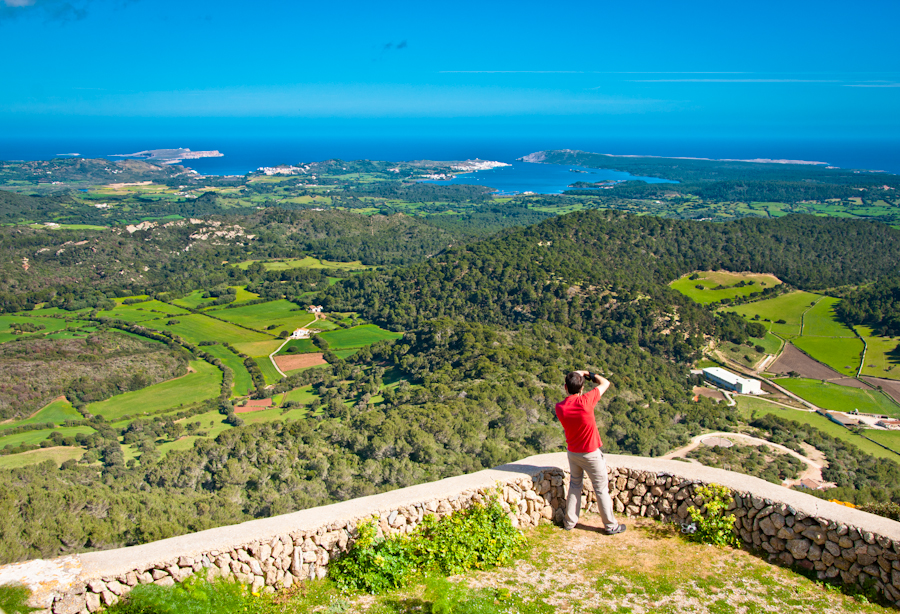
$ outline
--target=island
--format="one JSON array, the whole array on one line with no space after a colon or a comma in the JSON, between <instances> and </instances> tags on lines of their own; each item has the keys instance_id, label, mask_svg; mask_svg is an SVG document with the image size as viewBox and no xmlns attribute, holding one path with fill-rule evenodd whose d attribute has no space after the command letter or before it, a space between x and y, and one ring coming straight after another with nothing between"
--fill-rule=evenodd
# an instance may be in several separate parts
<instances>
[{"instance_id":1,"label":"island","mask_svg":"<svg viewBox=\"0 0 900 614\"><path fill-rule=\"evenodd\" d=\"M195 159L211 157L222 157L225 155L217 150L207 151L192 151L186 148L176 148L174 149L160 149L148 150L127 154L112 154L113 157L119 157L140 158L146 160L150 160L166 164L176 164L188 159Z\"/></svg>"}]
</instances>

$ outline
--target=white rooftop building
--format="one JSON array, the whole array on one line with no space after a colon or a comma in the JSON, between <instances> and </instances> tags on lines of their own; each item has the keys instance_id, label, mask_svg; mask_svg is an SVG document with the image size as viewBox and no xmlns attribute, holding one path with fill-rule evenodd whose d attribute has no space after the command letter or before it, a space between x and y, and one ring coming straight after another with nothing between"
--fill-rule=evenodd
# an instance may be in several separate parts
<instances>
[{"instance_id":1,"label":"white rooftop building","mask_svg":"<svg viewBox=\"0 0 900 614\"><path fill-rule=\"evenodd\" d=\"M742 377L725 369L718 367L703 368L704 377L718 387L733 391L742 394L762 394L761 383L757 380Z\"/></svg>"}]
</instances>

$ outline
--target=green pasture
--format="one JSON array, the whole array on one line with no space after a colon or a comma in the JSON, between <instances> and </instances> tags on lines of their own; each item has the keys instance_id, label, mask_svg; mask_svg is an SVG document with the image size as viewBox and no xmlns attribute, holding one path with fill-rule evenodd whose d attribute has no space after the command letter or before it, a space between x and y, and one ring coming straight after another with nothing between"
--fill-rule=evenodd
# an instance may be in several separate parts
<instances>
[{"instance_id":1,"label":"green pasture","mask_svg":"<svg viewBox=\"0 0 900 614\"><path fill-rule=\"evenodd\" d=\"M819 300L822 296L801 291L797 291L764 300L728 308L724 310L738 314L749 320L753 320L755 316L759 315L759 321L768 327L771 332L783 337L793 337L799 335L802 317L805 312L810 308L811 304ZM775 324L779 320L785 320L786 324Z\"/></svg>"},{"instance_id":2,"label":"green pasture","mask_svg":"<svg viewBox=\"0 0 900 614\"><path fill-rule=\"evenodd\" d=\"M146 319L154 319L166 316L178 316L191 314L186 309L156 300L151 300L143 302L126 305L121 303L122 299L118 299L116 308L112 310L99 312L99 315L107 317L117 317L124 320L135 321ZM108 315L110 314L123 314L121 315Z\"/></svg>"},{"instance_id":3,"label":"green pasture","mask_svg":"<svg viewBox=\"0 0 900 614\"><path fill-rule=\"evenodd\" d=\"M764 274L744 274L721 271L698 271L685 275L669 284L674 289L689 297L696 302L703 304L707 304L720 301L726 298L746 297L755 292L760 292L766 288L782 284L776 276ZM726 287L736 284L742 281L748 282L749 285L737 288ZM689 278L696 273L700 278L693 280ZM717 290L713 288L721 285L727 288Z\"/></svg>"},{"instance_id":4,"label":"green pasture","mask_svg":"<svg viewBox=\"0 0 900 614\"><path fill-rule=\"evenodd\" d=\"M0 343L37 334L44 334L51 333L65 329L69 324L64 320L56 318L39 318L15 315L0 315ZM45 329L32 333L13 334L11 327L13 323L18 324L32 323L30 324L43 325Z\"/></svg>"},{"instance_id":5,"label":"green pasture","mask_svg":"<svg viewBox=\"0 0 900 614\"><path fill-rule=\"evenodd\" d=\"M900 417L900 406L894 403L884 394L872 389L860 389L803 378L780 378L776 382L781 386L813 404L828 410L851 413L856 409L860 412L886 415Z\"/></svg>"},{"instance_id":6,"label":"green pasture","mask_svg":"<svg viewBox=\"0 0 900 614\"><path fill-rule=\"evenodd\" d=\"M271 408L238 415L247 424L255 424L273 421L284 421L295 420L303 418L307 415L308 409L305 407L294 408L287 411L278 407Z\"/></svg>"},{"instance_id":7,"label":"green pasture","mask_svg":"<svg viewBox=\"0 0 900 614\"><path fill-rule=\"evenodd\" d=\"M94 432L93 428L86 426L79 426L75 427L62 427L50 429L43 429L23 432L0 437L0 449L4 448L8 446L15 447L25 444L30 445L36 445L49 438L50 434L54 432L60 433L64 437L74 436L80 433L87 434Z\"/></svg>"},{"instance_id":8,"label":"green pasture","mask_svg":"<svg viewBox=\"0 0 900 614\"><path fill-rule=\"evenodd\" d=\"M67 460L80 459L84 453L84 449L79 447L61 446L57 446L11 455L0 456L0 469L13 469L41 463L50 460L54 461L58 467Z\"/></svg>"},{"instance_id":9,"label":"green pasture","mask_svg":"<svg viewBox=\"0 0 900 614\"><path fill-rule=\"evenodd\" d=\"M321 349L314 345L311 339L290 339L278 353L278 355L293 353L314 353L321 352ZM287 352L291 348L296 348L295 352Z\"/></svg>"},{"instance_id":10,"label":"green pasture","mask_svg":"<svg viewBox=\"0 0 900 614\"><path fill-rule=\"evenodd\" d=\"M863 375L893 379L900 379L900 337L886 337L874 336L871 327L859 326L855 328L865 340L867 345L865 358L861 373Z\"/></svg>"},{"instance_id":11,"label":"green pasture","mask_svg":"<svg viewBox=\"0 0 900 614\"><path fill-rule=\"evenodd\" d=\"M328 261L309 256L301 259L257 260L247 260L234 265L245 271L252 263L259 262L264 266L267 271L278 271L299 268L306 268L319 269L324 268L350 270L363 270L371 267L364 265L359 261L347 262Z\"/></svg>"},{"instance_id":12,"label":"green pasture","mask_svg":"<svg viewBox=\"0 0 900 614\"><path fill-rule=\"evenodd\" d=\"M230 323L211 318L201 314L190 314L192 315L168 317L146 322L145 324L151 327L172 332L193 343L198 343L202 341L216 341L234 344L272 340L271 336L241 328ZM172 319L177 320L177 324L170 325L166 323Z\"/></svg>"},{"instance_id":13,"label":"green pasture","mask_svg":"<svg viewBox=\"0 0 900 614\"><path fill-rule=\"evenodd\" d=\"M864 434L871 439L900 453L900 431L894 430L889 431L872 429L867 429Z\"/></svg>"},{"instance_id":14,"label":"green pasture","mask_svg":"<svg viewBox=\"0 0 900 614\"><path fill-rule=\"evenodd\" d=\"M70 317L75 317L79 314L85 314L90 312L92 308L86 308L74 311L65 310L58 307L42 307L22 313L27 313L39 317L56 316L60 315Z\"/></svg>"},{"instance_id":15,"label":"green pasture","mask_svg":"<svg viewBox=\"0 0 900 614\"><path fill-rule=\"evenodd\" d=\"M219 309L211 312L215 317L244 326L258 330L267 330L271 325L276 327L269 330L270 334L276 334L282 330L292 331L308 324L315 319L313 315L304 309L285 299L230 309Z\"/></svg>"},{"instance_id":16,"label":"green pasture","mask_svg":"<svg viewBox=\"0 0 900 614\"><path fill-rule=\"evenodd\" d=\"M199 360L189 362L194 371L181 377L156 384L140 390L124 393L103 401L90 404L87 409L93 414L103 416L110 421L114 421L126 415L149 414L199 402L219 395L222 375L220 370L208 363Z\"/></svg>"},{"instance_id":17,"label":"green pasture","mask_svg":"<svg viewBox=\"0 0 900 614\"><path fill-rule=\"evenodd\" d=\"M339 358L342 359L346 359L348 358L360 350L362 348L350 348L348 349L336 350L332 352Z\"/></svg>"},{"instance_id":18,"label":"green pasture","mask_svg":"<svg viewBox=\"0 0 900 614\"><path fill-rule=\"evenodd\" d=\"M181 298L173 300L172 304L193 309L200 309L210 306L216 299L215 297L203 298L204 290L196 290ZM246 286L228 286L235 291L236 299L232 304L237 304L251 300L259 299L259 295L246 290Z\"/></svg>"},{"instance_id":19,"label":"green pasture","mask_svg":"<svg viewBox=\"0 0 900 614\"><path fill-rule=\"evenodd\" d=\"M840 322L834 310L835 305L839 303L840 299L825 296L804 314L802 336L832 337L855 337L853 330Z\"/></svg>"},{"instance_id":20,"label":"green pasture","mask_svg":"<svg viewBox=\"0 0 900 614\"><path fill-rule=\"evenodd\" d=\"M256 361L267 385L277 383L282 379L282 375L279 373L274 364L268 355L253 357Z\"/></svg>"},{"instance_id":21,"label":"green pasture","mask_svg":"<svg viewBox=\"0 0 900 614\"><path fill-rule=\"evenodd\" d=\"M217 411L211 411L184 419L181 422L186 425L193 422L200 422L199 430L207 433L204 436L188 435L182 437L177 440L169 442L165 442L157 446L157 450L163 457L170 451L191 449L197 439L215 439L218 435L232 427L224 422L226 417Z\"/></svg>"},{"instance_id":22,"label":"green pasture","mask_svg":"<svg viewBox=\"0 0 900 614\"><path fill-rule=\"evenodd\" d=\"M831 367L844 375L855 376L859 367L864 343L856 337L850 338L815 337L802 336L792 339L793 344L815 359Z\"/></svg>"},{"instance_id":23,"label":"green pasture","mask_svg":"<svg viewBox=\"0 0 900 614\"><path fill-rule=\"evenodd\" d=\"M320 398L312 390L312 385L309 385L294 389L285 393L281 404L292 401L304 405L308 405L315 402Z\"/></svg>"},{"instance_id":24,"label":"green pasture","mask_svg":"<svg viewBox=\"0 0 900 614\"><path fill-rule=\"evenodd\" d=\"M0 431L7 429L30 424L43 424L47 423L62 424L68 420L80 420L84 418L68 401L64 399L53 401L39 410L28 418L3 424L0 424Z\"/></svg>"},{"instance_id":25,"label":"green pasture","mask_svg":"<svg viewBox=\"0 0 900 614\"><path fill-rule=\"evenodd\" d=\"M396 333L385 330L373 324L365 324L348 329L344 329L321 333L319 336L325 340L333 351L355 348L360 348L387 339L397 339L402 337L402 333Z\"/></svg>"},{"instance_id":26,"label":"green pasture","mask_svg":"<svg viewBox=\"0 0 900 614\"><path fill-rule=\"evenodd\" d=\"M232 370L234 374L232 388L232 393L236 396L244 396L253 388L251 376L244 365L242 359L222 345L213 345L209 346L203 346L201 349L221 360L228 367Z\"/></svg>"},{"instance_id":27,"label":"green pasture","mask_svg":"<svg viewBox=\"0 0 900 614\"><path fill-rule=\"evenodd\" d=\"M868 440L814 412L786 408L767 402L762 399L740 396L737 400L739 410L749 414L748 419L752 419L767 414L773 414L791 420L809 425L829 435L856 446L863 452L878 458L884 458L900 462L900 456L884 449ZM874 431L866 430L867 435Z\"/></svg>"},{"instance_id":28,"label":"green pasture","mask_svg":"<svg viewBox=\"0 0 900 614\"><path fill-rule=\"evenodd\" d=\"M252 357L256 357L267 356L276 350L283 342L282 340L269 338L268 340L236 344L234 347L240 352Z\"/></svg>"}]
</instances>

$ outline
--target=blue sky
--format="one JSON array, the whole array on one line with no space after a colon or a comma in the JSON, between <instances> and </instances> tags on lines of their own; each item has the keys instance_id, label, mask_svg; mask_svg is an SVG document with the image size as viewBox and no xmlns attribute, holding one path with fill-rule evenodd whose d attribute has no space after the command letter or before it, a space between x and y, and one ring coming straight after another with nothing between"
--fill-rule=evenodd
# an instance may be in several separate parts
<instances>
[{"instance_id":1,"label":"blue sky","mask_svg":"<svg viewBox=\"0 0 900 614\"><path fill-rule=\"evenodd\" d=\"M0 133L10 136L108 134L243 132L247 134L486 134L711 136L898 139L900 131L900 52L896 40L900 2L639 2L582 2L554 5L544 2L257 2L144 0L0 0L0 79Z\"/></svg>"}]
</instances>

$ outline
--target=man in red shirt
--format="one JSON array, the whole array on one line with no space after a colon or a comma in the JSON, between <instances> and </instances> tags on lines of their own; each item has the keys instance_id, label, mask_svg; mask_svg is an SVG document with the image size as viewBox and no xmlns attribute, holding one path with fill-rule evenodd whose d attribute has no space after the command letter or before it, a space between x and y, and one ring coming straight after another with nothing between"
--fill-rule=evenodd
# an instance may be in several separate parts
<instances>
[{"instance_id":1,"label":"man in red shirt","mask_svg":"<svg viewBox=\"0 0 900 614\"><path fill-rule=\"evenodd\" d=\"M601 449L602 444L597 428L593 409L611 384L602 376L585 371L574 371L566 375L565 386L568 396L564 401L556 404L556 414L565 431L570 469L570 480L563 529L570 530L576 526L580 514L583 474L587 472L595 491L604 528L602 532L608 535L614 535L626 531L626 526L615 521L611 499L609 495L607 467ZM582 393L585 380L600 384L588 393Z\"/></svg>"}]
</instances>

